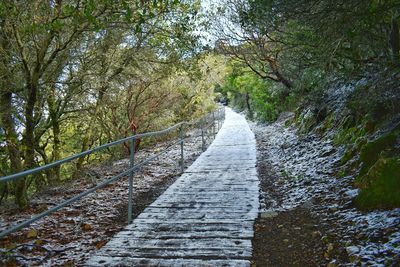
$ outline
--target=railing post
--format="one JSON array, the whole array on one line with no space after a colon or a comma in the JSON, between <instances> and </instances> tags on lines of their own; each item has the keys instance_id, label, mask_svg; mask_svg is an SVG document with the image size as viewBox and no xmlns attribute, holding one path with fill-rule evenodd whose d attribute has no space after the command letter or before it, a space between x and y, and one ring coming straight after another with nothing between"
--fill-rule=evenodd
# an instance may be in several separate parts
<instances>
[{"instance_id":1,"label":"railing post","mask_svg":"<svg viewBox=\"0 0 400 267\"><path fill-rule=\"evenodd\" d=\"M220 107L218 110L218 119L217 117L218 123L218 129L219 131L222 126L222 118L221 114L222 116L221 111L222 111Z\"/></svg>"},{"instance_id":2,"label":"railing post","mask_svg":"<svg viewBox=\"0 0 400 267\"><path fill-rule=\"evenodd\" d=\"M214 137L214 139L216 135L216 131L215 127L216 129L215 124L215 112L212 112L212 121L213 125L212 123L212 129Z\"/></svg>"},{"instance_id":3,"label":"railing post","mask_svg":"<svg viewBox=\"0 0 400 267\"><path fill-rule=\"evenodd\" d=\"M221 120L220 124L221 122L220 127L222 128L223 123L224 119L223 114L223 108L221 108L220 113L220 122Z\"/></svg>"},{"instance_id":4,"label":"railing post","mask_svg":"<svg viewBox=\"0 0 400 267\"><path fill-rule=\"evenodd\" d=\"M216 113L216 117L217 123L216 130L218 133L219 127L219 110L218 108L215 112Z\"/></svg>"},{"instance_id":5,"label":"railing post","mask_svg":"<svg viewBox=\"0 0 400 267\"><path fill-rule=\"evenodd\" d=\"M128 224L130 224L132 223L132 219L133 199L133 170L131 170L129 174L129 187L128 206ZM130 142L130 168L133 168L134 164L135 152L135 146L136 140L134 137Z\"/></svg>"},{"instance_id":6,"label":"railing post","mask_svg":"<svg viewBox=\"0 0 400 267\"><path fill-rule=\"evenodd\" d=\"M204 128L204 116L201 120L200 124L201 126L201 132L202 146L202 150L204 153L205 149L205 143Z\"/></svg>"},{"instance_id":7,"label":"railing post","mask_svg":"<svg viewBox=\"0 0 400 267\"><path fill-rule=\"evenodd\" d=\"M184 171L184 124L182 124L180 130L181 147L181 157L180 161L181 169L181 173L185 172Z\"/></svg>"}]
</instances>

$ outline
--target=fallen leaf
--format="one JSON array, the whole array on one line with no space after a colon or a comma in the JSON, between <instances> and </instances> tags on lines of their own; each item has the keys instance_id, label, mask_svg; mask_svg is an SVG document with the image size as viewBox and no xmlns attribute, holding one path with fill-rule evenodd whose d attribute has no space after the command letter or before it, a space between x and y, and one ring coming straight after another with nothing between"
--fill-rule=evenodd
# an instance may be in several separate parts
<instances>
[{"instance_id":1,"label":"fallen leaf","mask_svg":"<svg viewBox=\"0 0 400 267\"><path fill-rule=\"evenodd\" d=\"M15 259L11 259L5 262L5 267L14 267L18 266L16 261Z\"/></svg>"},{"instance_id":2,"label":"fallen leaf","mask_svg":"<svg viewBox=\"0 0 400 267\"><path fill-rule=\"evenodd\" d=\"M106 240L100 240L102 241L95 242L95 245L97 249L99 249L104 246L107 242Z\"/></svg>"},{"instance_id":3,"label":"fallen leaf","mask_svg":"<svg viewBox=\"0 0 400 267\"><path fill-rule=\"evenodd\" d=\"M36 229L33 228L29 230L27 234L27 238L36 238L38 235L38 233Z\"/></svg>"},{"instance_id":4,"label":"fallen leaf","mask_svg":"<svg viewBox=\"0 0 400 267\"><path fill-rule=\"evenodd\" d=\"M92 229L92 225L91 225L87 223L82 223L81 226L82 230L87 231L93 230Z\"/></svg>"},{"instance_id":5,"label":"fallen leaf","mask_svg":"<svg viewBox=\"0 0 400 267\"><path fill-rule=\"evenodd\" d=\"M40 245L38 246L43 245L44 241L39 239L35 240L34 244L36 245Z\"/></svg>"}]
</instances>

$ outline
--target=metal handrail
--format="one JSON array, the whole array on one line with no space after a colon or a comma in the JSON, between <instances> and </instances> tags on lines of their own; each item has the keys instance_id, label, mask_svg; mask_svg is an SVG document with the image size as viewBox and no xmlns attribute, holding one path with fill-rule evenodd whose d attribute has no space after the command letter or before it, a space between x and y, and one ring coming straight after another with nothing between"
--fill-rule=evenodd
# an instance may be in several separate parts
<instances>
[{"instance_id":1,"label":"metal handrail","mask_svg":"<svg viewBox=\"0 0 400 267\"><path fill-rule=\"evenodd\" d=\"M162 130L153 132L138 134L99 146L52 163L32 169L27 170L7 176L0 177L0 183L14 180L62 165L73 160L121 143L130 142L130 168L122 172L71 198L66 200L55 206L5 230L0 233L0 238L2 238L29 225L34 222L80 199L122 177L129 175L128 220L129 225L132 221L133 195L133 173L149 162L157 158L168 151L168 149L178 144L181 144L181 160L180 158L181 171L183 174L184 166L184 152L183 148L185 139L184 134L184 125L194 125L200 122L210 114L208 114L198 120L190 122L184 121ZM135 155L135 143L137 139L165 134L179 128L180 126L180 139L167 147L159 153L143 160L136 164L134 163ZM220 128L220 120L222 121L225 116L225 112L224 108L220 108L211 113L214 121L205 127L201 123L202 146L203 152L205 147L204 131L211 126L213 126L213 134L216 135L215 126L215 119L217 119L218 129ZM218 116L214 116L216 112Z\"/></svg>"},{"instance_id":2,"label":"metal handrail","mask_svg":"<svg viewBox=\"0 0 400 267\"><path fill-rule=\"evenodd\" d=\"M93 153L104 149L109 147L130 141L134 139L164 134L173 130L184 124L188 124L188 122L181 122L166 129L159 131L140 134L135 135L131 136L112 142L102 145L71 156L51 163L42 166L27 170L7 176L0 177L0 182L4 182L17 179L25 176L34 174L38 172L44 171L63 164L69 162L73 160Z\"/></svg>"}]
</instances>

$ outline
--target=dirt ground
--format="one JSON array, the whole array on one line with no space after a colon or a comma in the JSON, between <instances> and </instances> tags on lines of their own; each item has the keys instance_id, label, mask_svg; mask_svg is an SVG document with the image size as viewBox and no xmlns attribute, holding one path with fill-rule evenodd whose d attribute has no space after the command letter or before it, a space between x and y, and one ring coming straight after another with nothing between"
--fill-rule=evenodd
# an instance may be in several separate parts
<instances>
[{"instance_id":1,"label":"dirt ground","mask_svg":"<svg viewBox=\"0 0 400 267\"><path fill-rule=\"evenodd\" d=\"M325 250L325 246L321 238L318 219L312 217L306 205L290 210L273 214L267 218L262 218L262 214L256 221L254 227L255 232L253 242L253 266L324 266L328 263L324 256ZM261 158L258 159L258 169L261 186L261 190L275 199L279 201L279 194L275 187L276 176L266 162Z\"/></svg>"},{"instance_id":2,"label":"dirt ground","mask_svg":"<svg viewBox=\"0 0 400 267\"><path fill-rule=\"evenodd\" d=\"M261 136L256 132L256 138L258 145L258 154L257 165L260 182L261 192L268 197L265 208L268 212L261 213L254 226L253 255L252 266L332 266L330 267L339 266L341 262L348 262L347 256L346 252L342 249L336 237L328 236L326 227L332 227L329 225L322 226L321 220L309 211L319 203L312 203L306 202L292 209L276 212L267 210L280 205L282 201L282 193L280 179L282 179L280 175L274 172L273 168L268 162L268 154L262 150L266 148L260 144L261 140ZM333 254L339 261L331 259Z\"/></svg>"}]
</instances>

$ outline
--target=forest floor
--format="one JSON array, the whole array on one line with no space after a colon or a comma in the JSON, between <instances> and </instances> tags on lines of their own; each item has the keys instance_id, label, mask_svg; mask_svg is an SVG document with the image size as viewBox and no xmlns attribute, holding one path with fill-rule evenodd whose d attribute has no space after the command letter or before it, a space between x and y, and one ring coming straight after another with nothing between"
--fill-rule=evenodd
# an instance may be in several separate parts
<instances>
[{"instance_id":1,"label":"forest floor","mask_svg":"<svg viewBox=\"0 0 400 267\"><path fill-rule=\"evenodd\" d=\"M378 266L400 266L400 209L384 211L361 212L355 208L352 201L357 192L352 184L353 178L349 176L338 179L335 175L344 149L335 147L329 139L324 139L314 135L298 136L294 127L284 127L285 121L292 114L285 114L275 123L267 125L251 123L251 127L256 136L258 152L258 168L261 190L261 213L254 226L255 232L253 243L253 266L353 266L357 265ZM126 225L127 209L127 178L123 178L76 203L55 213L0 241L1 260L0 265L13 266L78 266L83 264L93 252L105 245L112 236ZM129 163L126 158L103 166L88 168L80 180L75 180L61 187L41 192L32 199L30 210L18 215L11 211L6 212L4 206L0 207L0 231L58 203L62 199L74 196L102 180L126 169ZM177 178L180 147L177 146L158 160L144 167L134 177L134 210L135 216L158 197ZM185 165L189 166L201 152L201 139L194 133L190 133L195 138L189 138L185 145ZM162 150L167 144L159 144L151 149L143 149L137 156L143 158Z\"/></svg>"},{"instance_id":2,"label":"forest floor","mask_svg":"<svg viewBox=\"0 0 400 267\"><path fill-rule=\"evenodd\" d=\"M92 253L103 246L119 231L127 224L128 178L124 177L75 203L32 224L28 227L0 240L0 266L79 266L84 264ZM30 209L22 213L16 213L16 209L11 209L2 204L0 211L0 230L3 230L57 204L63 199L67 199L124 170L129 166L129 159L123 159L101 166L92 166L85 169L79 177L59 187L46 190L35 195L31 201ZM176 179L179 175L180 145L175 145L166 153L156 160L144 166L134 175L134 193L133 200L135 217L168 188ZM186 167L190 166L195 159L201 154L201 139L198 132L189 132L184 146ZM169 143L160 143L151 148L141 149L136 155L136 160L139 161L162 151Z\"/></svg>"},{"instance_id":3,"label":"forest floor","mask_svg":"<svg viewBox=\"0 0 400 267\"><path fill-rule=\"evenodd\" d=\"M363 212L356 209L352 201L358 192L353 186L353 177L336 178L335 174L339 169L339 164L344 149L335 147L329 139L310 134L302 136L297 135L294 127L286 127L284 122L294 114L282 114L278 121L268 125L251 123L251 127L256 136L258 153L257 158L261 193L260 197L261 207L260 215L254 226L255 236L253 243L253 266L400 266L400 209Z\"/></svg>"}]
</instances>

